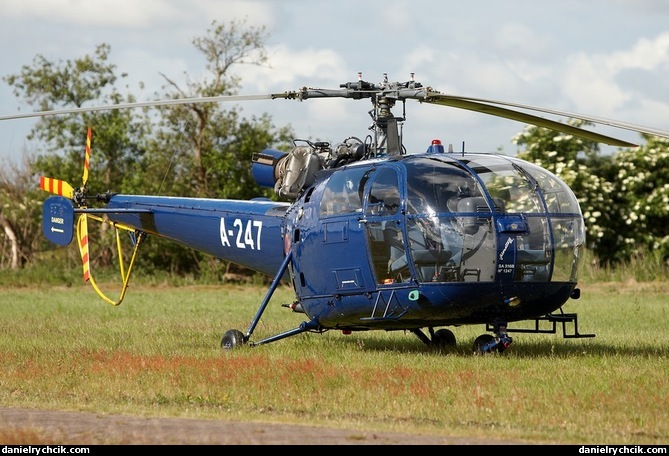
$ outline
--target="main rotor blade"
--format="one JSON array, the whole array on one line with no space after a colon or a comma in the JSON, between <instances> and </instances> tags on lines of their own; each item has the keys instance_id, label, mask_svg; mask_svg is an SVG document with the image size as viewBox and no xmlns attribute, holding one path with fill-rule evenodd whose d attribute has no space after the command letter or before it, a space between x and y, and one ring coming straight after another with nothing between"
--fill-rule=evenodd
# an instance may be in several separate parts
<instances>
[{"instance_id":1,"label":"main rotor blade","mask_svg":"<svg viewBox=\"0 0 669 456\"><path fill-rule=\"evenodd\" d=\"M117 104L86 107L68 108L57 110L53 110L24 113L0 116L0 121L24 118L40 117L69 114L82 113L120 109L147 107L179 105L184 104L214 103L219 102L242 101L272 99L274 95L268 94L261 95L244 95L224 96L202 97L156 100L143 102L123 103Z\"/></svg>"},{"instance_id":2,"label":"main rotor blade","mask_svg":"<svg viewBox=\"0 0 669 456\"><path fill-rule=\"evenodd\" d=\"M426 99L419 101L428 103L459 108L474 111L518 121L555 130L600 143L623 147L637 147L637 144L632 143L559 122L533 115L520 112L489 104L483 100L467 98L456 96L428 92ZM522 107L521 104L515 107ZM557 113L557 110L551 113ZM533 109L529 107L525 109Z\"/></svg>"},{"instance_id":3,"label":"main rotor blade","mask_svg":"<svg viewBox=\"0 0 669 456\"><path fill-rule=\"evenodd\" d=\"M494 100L489 100L470 97L456 97L471 101L485 103L494 104L513 107L541 112L588 121L598 124L606 125L631 131L667 138L669 138L669 131L658 129L616 120L576 113L557 110L530 105Z\"/></svg>"}]
</instances>

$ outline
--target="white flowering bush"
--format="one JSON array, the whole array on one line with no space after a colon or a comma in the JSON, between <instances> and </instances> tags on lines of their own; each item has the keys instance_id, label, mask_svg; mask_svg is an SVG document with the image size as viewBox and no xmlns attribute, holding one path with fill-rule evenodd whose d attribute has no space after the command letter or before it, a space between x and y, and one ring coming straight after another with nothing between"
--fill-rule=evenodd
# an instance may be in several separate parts
<instances>
[{"instance_id":1,"label":"white flowering bush","mask_svg":"<svg viewBox=\"0 0 669 456\"><path fill-rule=\"evenodd\" d=\"M646 144L637 148L621 149L612 155L600 155L599 144L539 127L529 126L514 138L515 143L526 148L518 152L518 157L535 163L553 172L570 186L580 203L586 226L587 244L602 263L615 263L650 251L669 259L669 140L644 136ZM572 126L585 126L585 121L569 121Z\"/></svg>"},{"instance_id":2,"label":"white flowering bush","mask_svg":"<svg viewBox=\"0 0 669 456\"><path fill-rule=\"evenodd\" d=\"M648 251L659 252L664 259L669 258L669 139L645 136L645 144L639 147L619 151L614 157L615 180L614 182L616 197L620 202L618 214L622 225L627 228L619 233L618 241L625 255L638 255Z\"/></svg>"}]
</instances>

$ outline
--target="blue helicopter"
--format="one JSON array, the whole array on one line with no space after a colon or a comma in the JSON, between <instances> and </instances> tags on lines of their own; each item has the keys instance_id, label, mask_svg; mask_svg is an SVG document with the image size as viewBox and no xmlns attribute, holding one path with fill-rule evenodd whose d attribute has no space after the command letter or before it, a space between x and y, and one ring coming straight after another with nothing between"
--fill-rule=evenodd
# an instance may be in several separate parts
<instances>
[{"instance_id":1,"label":"blue helicopter","mask_svg":"<svg viewBox=\"0 0 669 456\"><path fill-rule=\"evenodd\" d=\"M140 242L148 235L161 237L265 274L273 280L246 332L231 328L222 336L221 347L228 349L265 344L307 332L393 330L410 331L427 345L448 348L456 345L456 337L448 326L485 325L486 332L473 341L473 353L504 352L512 342L511 332L555 333L560 325L565 338L595 337L578 331L578 315L562 311L565 303L580 296L578 280L585 247L584 220L575 194L558 176L534 164L506 155L458 151L433 139L424 151L407 153L400 134L406 115L396 116L391 111L400 102L405 113L407 100L475 111L548 128L609 145L633 148L634 144L517 110L544 112L669 138L669 133L640 126L520 104L443 94L410 78L408 82L366 82L359 73L357 81L342 83L338 89L304 88L283 93L165 100L160 105L269 99L303 100L319 98L343 98L372 101L370 134L362 139L352 135L339 144L296 139L290 151L268 149L256 153L250 165L257 184L274 190L277 199L225 200L117 194L87 195L88 167L79 188L53 178L40 178L40 188L55 194L44 202L43 233L50 240L63 246L72 242L75 223L86 278L106 301L116 306L122 302ZM119 231L129 231L135 242L128 270L121 266L123 289L117 301L103 295L89 272L87 220L91 218L110 224ZM250 339L277 286L286 280L293 286L295 300L284 307L305 317L295 328L255 341ZM152 106L158 101L5 116L0 119ZM512 322L534 322L534 329L508 327ZM88 199L103 201L103 208L88 208ZM91 146L88 133L86 163Z\"/></svg>"}]
</instances>

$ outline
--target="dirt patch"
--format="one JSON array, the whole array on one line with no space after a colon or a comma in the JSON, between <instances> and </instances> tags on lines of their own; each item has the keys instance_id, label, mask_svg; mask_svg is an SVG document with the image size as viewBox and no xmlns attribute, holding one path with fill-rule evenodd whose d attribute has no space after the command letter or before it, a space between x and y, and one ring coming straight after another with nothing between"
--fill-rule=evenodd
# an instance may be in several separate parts
<instances>
[{"instance_id":1,"label":"dirt patch","mask_svg":"<svg viewBox=\"0 0 669 456\"><path fill-rule=\"evenodd\" d=\"M118 415L106 415L83 412L51 411L16 408L0 408L0 443L18 445L33 444L96 445L100 444L145 445L484 445L517 444L521 442L515 442L484 439L356 431L313 426L251 422L238 422L217 420L170 418L147 418Z\"/></svg>"}]
</instances>

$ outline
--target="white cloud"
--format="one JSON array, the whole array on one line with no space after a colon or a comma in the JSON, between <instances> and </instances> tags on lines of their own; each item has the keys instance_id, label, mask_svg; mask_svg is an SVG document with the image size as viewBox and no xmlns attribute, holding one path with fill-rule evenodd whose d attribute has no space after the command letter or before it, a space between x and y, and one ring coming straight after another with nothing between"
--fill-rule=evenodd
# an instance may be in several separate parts
<instances>
[{"instance_id":1,"label":"white cloud","mask_svg":"<svg viewBox=\"0 0 669 456\"><path fill-rule=\"evenodd\" d=\"M495 40L494 46L504 52L505 57L511 58L512 60L545 55L548 45L547 41L541 34L541 30L534 30L530 25L515 22L511 22L502 25L500 29L494 33Z\"/></svg>"},{"instance_id":2,"label":"white cloud","mask_svg":"<svg viewBox=\"0 0 669 456\"><path fill-rule=\"evenodd\" d=\"M655 94L655 98L643 99L645 88L640 89L624 84L620 78L623 73L632 70L639 70L650 76L652 72L659 72L651 78L666 79L666 71L669 60L669 33L663 33L652 39L641 38L628 49L616 50L610 53L587 54L583 52L570 56L562 73L563 91L578 111L594 113L603 117L615 117L628 121L636 117L635 123L654 121L655 126L660 121L666 124L669 120L666 114L669 109L669 96L650 89L650 92ZM642 105L644 109L637 111Z\"/></svg>"},{"instance_id":3,"label":"white cloud","mask_svg":"<svg viewBox=\"0 0 669 456\"><path fill-rule=\"evenodd\" d=\"M270 36L266 47L272 67L238 66L234 72L241 77L243 95L293 91L303 86L337 88L341 82L354 81L359 70L367 81L380 82L385 72L392 81L407 81L413 71L417 81L446 93L505 100L658 126L669 125L669 2L657 0L595 0L588 2L564 0L548 11L543 3L526 0L465 2L378 0L363 2L352 0L18 0L0 0L0 76L16 73L39 53L53 61L73 60L91 54L98 43L111 44L110 61L130 76L130 89L141 100L153 99L163 82L160 71L184 84L186 73L193 81L208 77L203 56L192 46L192 38L204 35L214 19L219 23L245 19L252 26L265 26ZM457 143L464 141L482 151L491 151L504 142L511 149L510 139L524 124L457 109L413 104L407 106L405 136L415 150L422 150L433 136L443 136ZM330 140L342 140L348 135L364 135L369 122L368 102L347 100L313 100L302 103L295 101L253 102L243 106L246 113L269 112L277 124L291 123L301 136L325 137ZM15 123L0 125L0 157L14 151L24 143ZM0 115L16 110L20 103L7 85L0 82ZM146 82L145 92L138 93L137 81Z\"/></svg>"},{"instance_id":4,"label":"white cloud","mask_svg":"<svg viewBox=\"0 0 669 456\"><path fill-rule=\"evenodd\" d=\"M562 78L564 95L568 96L576 110L587 112L596 112L602 116L608 115L628 100L630 96L616 84L615 79L616 71L611 69L611 60L604 56L592 56L580 53L569 57L566 68L564 69Z\"/></svg>"},{"instance_id":5,"label":"white cloud","mask_svg":"<svg viewBox=\"0 0 669 456\"><path fill-rule=\"evenodd\" d=\"M641 38L631 50L627 51L617 52L612 54L612 67L616 67L621 69L630 68L637 68L650 71L660 67L666 68L669 61L669 32L664 32L653 39Z\"/></svg>"},{"instance_id":6,"label":"white cloud","mask_svg":"<svg viewBox=\"0 0 669 456\"><path fill-rule=\"evenodd\" d=\"M0 12L16 18L26 17L84 26L100 26L129 28L146 27L169 18L175 19L179 17L179 9L169 2L158 0L144 0L140 1L126 0L97 0L93 1L81 0L3 0Z\"/></svg>"},{"instance_id":7,"label":"white cloud","mask_svg":"<svg viewBox=\"0 0 669 456\"><path fill-rule=\"evenodd\" d=\"M247 65L238 68L244 86L251 87L261 91L294 90L306 85L316 86L321 81L335 81L345 76L343 72L344 64L344 58L332 49L303 48L295 49L282 44L275 46L271 46L266 49L269 59L268 63L269 67L260 67L253 65Z\"/></svg>"}]
</instances>

